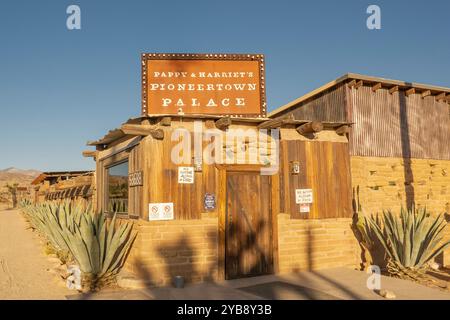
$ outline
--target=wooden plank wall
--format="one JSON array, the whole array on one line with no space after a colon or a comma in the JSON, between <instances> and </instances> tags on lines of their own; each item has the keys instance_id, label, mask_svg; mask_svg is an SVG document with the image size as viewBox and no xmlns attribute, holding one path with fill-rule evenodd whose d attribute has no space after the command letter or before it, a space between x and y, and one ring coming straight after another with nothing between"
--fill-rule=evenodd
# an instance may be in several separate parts
<instances>
[{"instance_id":1,"label":"wooden plank wall","mask_svg":"<svg viewBox=\"0 0 450 320\"><path fill-rule=\"evenodd\" d=\"M280 186L280 212L289 213L292 218L305 219L315 219L348 217L352 217L351 198L351 180L348 147L347 143L324 142L291 140L281 142L281 163ZM309 214L300 213L300 207L295 201L295 189L313 189L313 203ZM294 175L290 173L290 161L300 161L300 175Z\"/></svg>"},{"instance_id":2,"label":"wooden plank wall","mask_svg":"<svg viewBox=\"0 0 450 320\"><path fill-rule=\"evenodd\" d=\"M205 193L214 193L217 198L218 190L218 171L214 165L207 165L203 162L202 172L195 172L194 184L178 184L178 166L193 166L192 162L178 165L171 161L171 151L178 141L171 141L170 136L170 130L167 130L164 140L156 140L150 137L146 137L141 144L141 153L144 155L143 160L144 178L143 199L143 204L165 202L174 202L174 218L178 220L201 219L201 213L205 211L203 202ZM144 206L141 218L148 220L148 206Z\"/></svg>"},{"instance_id":3,"label":"wooden plank wall","mask_svg":"<svg viewBox=\"0 0 450 320\"><path fill-rule=\"evenodd\" d=\"M413 94L407 97L404 92L400 91L390 94L388 89L383 88L373 92L371 87L364 86L357 89L353 88L349 90L350 105L353 125L350 137L350 154L357 156L396 157L450 160L450 124L449 107L446 102L437 102L433 96L422 98L421 94Z\"/></svg>"}]
</instances>

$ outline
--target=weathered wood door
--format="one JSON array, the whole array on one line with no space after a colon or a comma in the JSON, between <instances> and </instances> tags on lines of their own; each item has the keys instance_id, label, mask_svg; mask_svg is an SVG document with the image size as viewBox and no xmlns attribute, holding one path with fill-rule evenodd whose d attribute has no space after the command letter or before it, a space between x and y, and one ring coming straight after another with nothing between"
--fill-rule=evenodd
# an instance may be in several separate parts
<instances>
[{"instance_id":1,"label":"weathered wood door","mask_svg":"<svg viewBox=\"0 0 450 320\"><path fill-rule=\"evenodd\" d=\"M272 240L273 234L271 202L271 176L260 175L260 171L238 172L228 171L226 179L226 191L225 248L225 275L226 279L230 279L268 274L273 273L273 251Z\"/></svg>"}]
</instances>

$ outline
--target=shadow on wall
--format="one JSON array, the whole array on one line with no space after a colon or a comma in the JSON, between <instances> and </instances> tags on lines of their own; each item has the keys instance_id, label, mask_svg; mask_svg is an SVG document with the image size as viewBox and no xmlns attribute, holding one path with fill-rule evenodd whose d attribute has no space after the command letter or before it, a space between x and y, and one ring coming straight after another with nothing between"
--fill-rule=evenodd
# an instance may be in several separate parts
<instances>
[{"instance_id":1,"label":"shadow on wall","mask_svg":"<svg viewBox=\"0 0 450 320\"><path fill-rule=\"evenodd\" d=\"M401 136L402 156L404 164L404 177L406 200L406 207L408 210L412 210L414 205L415 199L415 192L413 184L414 180L411 164L411 146L408 117L405 94L399 94L400 106L400 124Z\"/></svg>"},{"instance_id":2,"label":"shadow on wall","mask_svg":"<svg viewBox=\"0 0 450 320\"><path fill-rule=\"evenodd\" d=\"M314 248L313 244L315 239L313 231L310 225L308 225L307 236L307 271L309 271L310 275L302 274L298 268L293 270L297 275L298 278L302 280L306 287L308 287L308 283L312 283L313 282L311 278L315 278L313 286L317 286L317 280L319 280L328 287L339 290L352 299L361 299L361 297L345 284L345 279L341 283L340 279L334 279L324 275L320 271L316 271L314 260ZM316 301L317 297L315 297L313 292L311 292L309 298Z\"/></svg>"}]
</instances>

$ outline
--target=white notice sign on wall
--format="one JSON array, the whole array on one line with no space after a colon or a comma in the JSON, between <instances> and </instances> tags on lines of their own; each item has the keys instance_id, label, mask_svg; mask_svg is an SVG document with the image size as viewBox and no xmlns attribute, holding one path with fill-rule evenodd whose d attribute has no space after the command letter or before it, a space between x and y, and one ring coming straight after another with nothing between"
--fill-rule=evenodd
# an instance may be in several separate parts
<instances>
[{"instance_id":1,"label":"white notice sign on wall","mask_svg":"<svg viewBox=\"0 0 450 320\"><path fill-rule=\"evenodd\" d=\"M194 167L178 167L178 183L187 184L193 184L194 182Z\"/></svg>"},{"instance_id":2,"label":"white notice sign on wall","mask_svg":"<svg viewBox=\"0 0 450 320\"><path fill-rule=\"evenodd\" d=\"M295 192L296 204L309 204L313 202L313 194L312 189L296 189Z\"/></svg>"},{"instance_id":3,"label":"white notice sign on wall","mask_svg":"<svg viewBox=\"0 0 450 320\"><path fill-rule=\"evenodd\" d=\"M174 210L173 203L150 203L149 206L149 221L168 220L173 220L174 218Z\"/></svg>"}]
</instances>

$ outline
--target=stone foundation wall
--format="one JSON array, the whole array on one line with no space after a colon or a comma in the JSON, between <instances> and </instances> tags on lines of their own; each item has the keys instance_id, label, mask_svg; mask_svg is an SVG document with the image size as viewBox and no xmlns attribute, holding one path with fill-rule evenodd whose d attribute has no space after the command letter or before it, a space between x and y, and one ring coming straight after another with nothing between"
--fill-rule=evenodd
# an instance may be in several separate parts
<instances>
[{"instance_id":1,"label":"stone foundation wall","mask_svg":"<svg viewBox=\"0 0 450 320\"><path fill-rule=\"evenodd\" d=\"M279 269L280 273L284 273L346 266L355 267L359 267L360 259L360 251L358 243L351 228L352 219L348 218L303 220L301 219L291 219L288 214L279 214L278 219L278 231Z\"/></svg>"}]
</instances>

